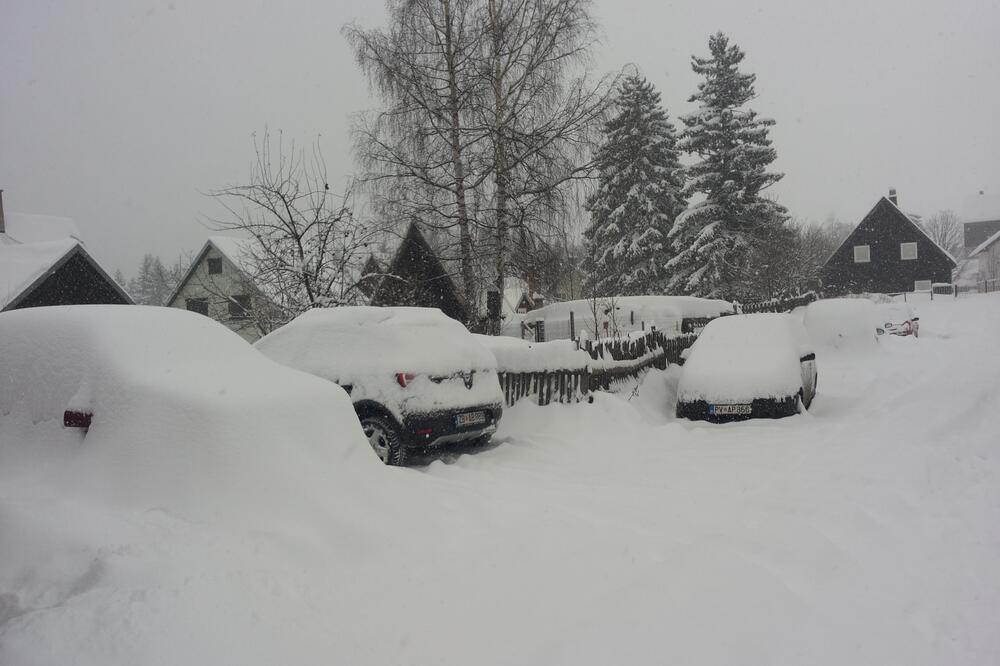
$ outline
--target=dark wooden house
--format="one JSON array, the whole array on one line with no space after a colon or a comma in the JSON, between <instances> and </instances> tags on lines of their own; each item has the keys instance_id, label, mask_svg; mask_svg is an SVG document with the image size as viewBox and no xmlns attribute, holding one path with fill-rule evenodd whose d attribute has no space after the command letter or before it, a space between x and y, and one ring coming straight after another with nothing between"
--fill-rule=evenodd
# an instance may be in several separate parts
<instances>
[{"instance_id":1,"label":"dark wooden house","mask_svg":"<svg viewBox=\"0 0 1000 666\"><path fill-rule=\"evenodd\" d=\"M10 220L5 220L0 192L0 311L43 306L83 304L133 304L131 298L100 266L88 253L78 238L66 235L75 227L69 219L38 216L12 215Z\"/></svg>"},{"instance_id":2,"label":"dark wooden house","mask_svg":"<svg viewBox=\"0 0 1000 666\"><path fill-rule=\"evenodd\" d=\"M114 280L109 277L78 242L67 241L30 244L6 245L0 249L0 270L6 274L2 280L7 290L0 298L0 310L4 311L31 307L80 304L132 304L132 300Z\"/></svg>"},{"instance_id":3,"label":"dark wooden house","mask_svg":"<svg viewBox=\"0 0 1000 666\"><path fill-rule=\"evenodd\" d=\"M822 270L824 290L830 294L861 293L893 293L930 290L932 283L951 283L952 270L957 266L954 258L927 235L916 221L901 210L896 204L894 192L890 192L890 198L882 197L827 261Z\"/></svg>"},{"instance_id":4,"label":"dark wooden house","mask_svg":"<svg viewBox=\"0 0 1000 666\"><path fill-rule=\"evenodd\" d=\"M417 222L412 222L383 277L379 281L370 304L377 306L413 306L438 308L446 315L464 323L468 316L468 310L453 279L422 233Z\"/></svg>"}]
</instances>

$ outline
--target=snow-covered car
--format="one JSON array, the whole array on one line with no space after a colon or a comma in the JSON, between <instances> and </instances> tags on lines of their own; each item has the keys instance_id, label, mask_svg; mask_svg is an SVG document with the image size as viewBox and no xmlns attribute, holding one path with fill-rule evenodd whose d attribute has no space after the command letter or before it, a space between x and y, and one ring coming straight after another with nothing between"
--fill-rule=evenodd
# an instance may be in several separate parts
<instances>
[{"instance_id":1,"label":"snow-covered car","mask_svg":"<svg viewBox=\"0 0 1000 666\"><path fill-rule=\"evenodd\" d=\"M241 337L209 318L180 309L123 305L77 305L30 308L0 313L0 467L4 470L58 470L64 463L76 470L59 482L81 486L77 490L136 500L144 506L176 506L179 497L192 503L252 512L244 498L230 503L218 496L222 488L254 487L255 501L273 506L278 496L292 496L301 491L305 470L281 462L284 457L308 461L328 478L351 457L350 474L371 466L370 456L354 453L366 448L347 395L341 389L310 375L288 369L261 356ZM220 469L236 483L221 485Z\"/></svg>"},{"instance_id":2,"label":"snow-covered car","mask_svg":"<svg viewBox=\"0 0 1000 666\"><path fill-rule=\"evenodd\" d=\"M876 332L883 334L919 337L919 319L912 307L905 303L889 303L877 307L877 311L880 317L885 322L881 322Z\"/></svg>"},{"instance_id":3,"label":"snow-covered car","mask_svg":"<svg viewBox=\"0 0 1000 666\"><path fill-rule=\"evenodd\" d=\"M805 308L802 321L812 343L825 350L834 350L838 352L866 353L877 348L877 330L880 318L875 305L872 301L862 298L834 298L814 301Z\"/></svg>"},{"instance_id":4,"label":"snow-covered car","mask_svg":"<svg viewBox=\"0 0 1000 666\"><path fill-rule=\"evenodd\" d=\"M751 314L723 317L710 321L687 353L678 387L676 413L678 417L718 422L755 418L778 418L798 413L800 407L808 409L815 396L818 377L815 354L802 323L789 314Z\"/></svg>"},{"instance_id":5,"label":"snow-covered car","mask_svg":"<svg viewBox=\"0 0 1000 666\"><path fill-rule=\"evenodd\" d=\"M310 310L256 342L256 348L275 361L337 383L349 393L366 437L380 459L387 464L404 465L408 449L489 437L495 431L503 409L495 358L459 323L436 309L408 307L342 307Z\"/></svg>"}]
</instances>

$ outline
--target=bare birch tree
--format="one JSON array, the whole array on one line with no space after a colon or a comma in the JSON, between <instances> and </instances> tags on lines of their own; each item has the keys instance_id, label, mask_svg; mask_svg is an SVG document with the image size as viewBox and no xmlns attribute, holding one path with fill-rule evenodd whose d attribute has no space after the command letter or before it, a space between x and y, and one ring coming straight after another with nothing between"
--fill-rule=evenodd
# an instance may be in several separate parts
<instances>
[{"instance_id":1,"label":"bare birch tree","mask_svg":"<svg viewBox=\"0 0 1000 666\"><path fill-rule=\"evenodd\" d=\"M351 23L342 30L354 50L357 61L386 106L380 114L361 118L356 127L358 153L383 210L407 220L416 217L437 228L458 228L459 256L464 295L471 317L474 321L480 287L476 278L472 224L469 211L466 154L477 142L464 125L463 118L469 103L468 73L478 33L470 20L469 0L391 0L388 4L390 23L388 30L366 30ZM473 188L482 181L482 176L470 183Z\"/></svg>"},{"instance_id":2,"label":"bare birch tree","mask_svg":"<svg viewBox=\"0 0 1000 666\"><path fill-rule=\"evenodd\" d=\"M415 216L432 228L457 230L461 276L470 310L474 310L488 281L502 291L512 266L528 272L538 244L566 242L565 213L575 200L569 193L576 180L591 176L590 133L609 102L613 82L608 77L593 83L585 66L596 32L587 0L388 0L389 26L386 30L366 30L352 24L343 28L359 63L385 107L378 113L360 116L356 129L358 154L376 202L402 223Z\"/></svg>"},{"instance_id":3,"label":"bare birch tree","mask_svg":"<svg viewBox=\"0 0 1000 666\"><path fill-rule=\"evenodd\" d=\"M596 26L590 14L589 0L486 0L480 11L487 35L480 43L481 54L479 72L487 94L478 96L477 120L489 138L491 150L487 153L493 188L494 281L501 290L510 264L509 238L513 235L519 257L530 257L532 240L541 239L556 228L552 221L573 201L567 194L574 180L591 177L595 168L590 154L597 122L610 104L616 77L605 77L594 83L587 70L590 51L596 40ZM532 266L521 267L531 273Z\"/></svg>"}]
</instances>

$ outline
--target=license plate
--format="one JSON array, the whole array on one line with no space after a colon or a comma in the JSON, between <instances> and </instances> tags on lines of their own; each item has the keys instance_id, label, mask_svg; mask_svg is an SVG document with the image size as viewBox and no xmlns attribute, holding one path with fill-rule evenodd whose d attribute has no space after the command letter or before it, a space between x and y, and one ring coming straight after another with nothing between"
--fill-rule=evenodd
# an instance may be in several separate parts
<instances>
[{"instance_id":1,"label":"license plate","mask_svg":"<svg viewBox=\"0 0 1000 666\"><path fill-rule=\"evenodd\" d=\"M460 414L455 416L455 424L459 427L482 424L486 422L486 413L482 411L475 412L472 412Z\"/></svg>"},{"instance_id":2,"label":"license plate","mask_svg":"<svg viewBox=\"0 0 1000 666\"><path fill-rule=\"evenodd\" d=\"M709 405L709 414L714 415L750 415L752 412L752 404L719 404L717 405Z\"/></svg>"}]
</instances>

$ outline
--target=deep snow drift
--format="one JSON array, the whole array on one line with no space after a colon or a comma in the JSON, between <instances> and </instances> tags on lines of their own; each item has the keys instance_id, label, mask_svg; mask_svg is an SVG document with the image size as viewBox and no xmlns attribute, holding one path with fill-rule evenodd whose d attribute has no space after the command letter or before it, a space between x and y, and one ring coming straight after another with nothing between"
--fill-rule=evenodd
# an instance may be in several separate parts
<instances>
[{"instance_id":1,"label":"deep snow drift","mask_svg":"<svg viewBox=\"0 0 1000 666\"><path fill-rule=\"evenodd\" d=\"M341 664L983 664L1000 662L1000 459L998 453L1000 295L921 302L921 338L882 338L872 353L818 347L819 393L809 413L778 421L710 425L672 419L677 369L648 375L636 394L600 395L594 404L537 406L523 403L506 412L497 448L422 469L385 469L354 484L346 474L360 460L345 460L321 507L289 507L326 515L326 530L254 524L189 520L161 507L106 507L77 502L59 486L11 483L12 469L0 472L0 664L336 663Z\"/></svg>"}]
</instances>

